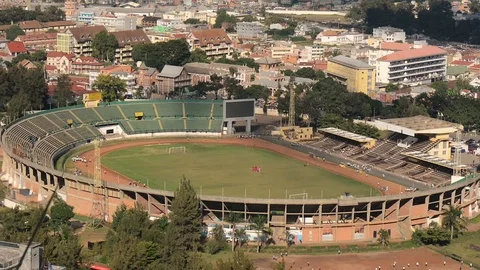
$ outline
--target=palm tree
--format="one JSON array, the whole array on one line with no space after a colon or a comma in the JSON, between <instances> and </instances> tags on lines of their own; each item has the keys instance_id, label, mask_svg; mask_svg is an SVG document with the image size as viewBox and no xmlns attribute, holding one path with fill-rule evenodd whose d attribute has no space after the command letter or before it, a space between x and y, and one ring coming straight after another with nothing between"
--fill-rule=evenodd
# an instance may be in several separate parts
<instances>
[{"instance_id":1,"label":"palm tree","mask_svg":"<svg viewBox=\"0 0 480 270\"><path fill-rule=\"evenodd\" d=\"M236 224L238 224L239 223L241 219L241 215L239 213L231 212L230 212L228 216L224 220L232 225L232 251L236 250L235 249L236 242L235 240Z\"/></svg>"},{"instance_id":2,"label":"palm tree","mask_svg":"<svg viewBox=\"0 0 480 270\"><path fill-rule=\"evenodd\" d=\"M378 233L378 240L377 238L378 243L384 247L389 245L389 240L390 236L387 230L383 229L381 229Z\"/></svg>"},{"instance_id":3,"label":"palm tree","mask_svg":"<svg viewBox=\"0 0 480 270\"><path fill-rule=\"evenodd\" d=\"M257 215L259 216L255 216L252 221L253 222L252 227L256 230L257 234L257 253L261 252L260 251L260 248L263 242L261 235L263 236L263 234L268 233L268 228L264 225L266 225L267 219L265 215Z\"/></svg>"},{"instance_id":4,"label":"palm tree","mask_svg":"<svg viewBox=\"0 0 480 270\"><path fill-rule=\"evenodd\" d=\"M462 231L466 230L466 225L467 221L463 216L462 209L458 206L448 205L448 207L444 208L445 212L442 221L442 226L450 231L450 240L453 240L454 236L456 237Z\"/></svg>"}]
</instances>

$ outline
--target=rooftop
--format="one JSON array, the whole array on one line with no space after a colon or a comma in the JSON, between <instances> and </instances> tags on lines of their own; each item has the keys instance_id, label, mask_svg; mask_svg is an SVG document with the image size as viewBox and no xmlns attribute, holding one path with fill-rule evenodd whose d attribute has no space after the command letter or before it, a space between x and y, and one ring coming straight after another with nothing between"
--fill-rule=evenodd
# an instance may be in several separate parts
<instances>
[{"instance_id":1,"label":"rooftop","mask_svg":"<svg viewBox=\"0 0 480 270\"><path fill-rule=\"evenodd\" d=\"M469 71L469 70L467 66L448 66L447 69L447 75L450 75L454 76L463 74Z\"/></svg>"},{"instance_id":2,"label":"rooftop","mask_svg":"<svg viewBox=\"0 0 480 270\"><path fill-rule=\"evenodd\" d=\"M380 49L385 50L400 51L409 50L413 48L413 44L406 43L388 42L382 42L379 47Z\"/></svg>"},{"instance_id":3,"label":"rooftop","mask_svg":"<svg viewBox=\"0 0 480 270\"><path fill-rule=\"evenodd\" d=\"M462 66L466 67L474 65L474 62L467 61L463 60L455 60L450 63L451 66Z\"/></svg>"},{"instance_id":4,"label":"rooftop","mask_svg":"<svg viewBox=\"0 0 480 270\"><path fill-rule=\"evenodd\" d=\"M123 47L126 45L132 45L132 46L137 44L150 43L150 41L148 37L144 31L139 29L140 30L129 30L116 32L112 32L113 36L114 35L118 42L119 47Z\"/></svg>"},{"instance_id":5,"label":"rooftop","mask_svg":"<svg viewBox=\"0 0 480 270\"><path fill-rule=\"evenodd\" d=\"M464 167L464 165L458 165L453 162L449 160L443 159L437 156L432 155L425 153L417 151L411 151L413 152L409 152L401 153L404 155L408 157L412 157L419 160L431 163L445 167L452 169L456 168L457 167Z\"/></svg>"},{"instance_id":6,"label":"rooftop","mask_svg":"<svg viewBox=\"0 0 480 270\"><path fill-rule=\"evenodd\" d=\"M350 132L336 128L330 127L328 128L326 128L320 129L320 131L331 134L341 137L349 139L354 141L363 143L364 142L375 141L375 139L361 135Z\"/></svg>"},{"instance_id":7,"label":"rooftop","mask_svg":"<svg viewBox=\"0 0 480 270\"><path fill-rule=\"evenodd\" d=\"M401 51L395 52L391 54L382 57L377 60L378 61L388 62L392 62L412 59L425 57L439 55L446 55L447 53L446 51L438 47L434 46L426 46L421 48Z\"/></svg>"},{"instance_id":8,"label":"rooftop","mask_svg":"<svg viewBox=\"0 0 480 270\"><path fill-rule=\"evenodd\" d=\"M418 116L399 118L376 120L374 122L381 122L412 130L416 133L422 133L426 134L437 133L452 133L459 129L463 129L463 125L425 116L418 115Z\"/></svg>"},{"instance_id":9,"label":"rooftop","mask_svg":"<svg viewBox=\"0 0 480 270\"><path fill-rule=\"evenodd\" d=\"M231 40L224 29L211 29L207 30L202 30L194 31L190 34L195 38L198 39L201 46L205 46L208 44L219 45L223 42L227 44L231 44L232 42Z\"/></svg>"},{"instance_id":10,"label":"rooftop","mask_svg":"<svg viewBox=\"0 0 480 270\"><path fill-rule=\"evenodd\" d=\"M369 65L366 63L362 61L344 56L343 55L339 55L335 57L334 57L328 60L331 62L346 66L351 68L358 69L374 69L374 67Z\"/></svg>"},{"instance_id":11,"label":"rooftop","mask_svg":"<svg viewBox=\"0 0 480 270\"><path fill-rule=\"evenodd\" d=\"M68 30L78 42L92 41L96 34L97 34L103 31L106 31L106 28L103 26L87 26L85 27L78 27L72 28Z\"/></svg>"},{"instance_id":12,"label":"rooftop","mask_svg":"<svg viewBox=\"0 0 480 270\"><path fill-rule=\"evenodd\" d=\"M180 66L166 65L165 65L162 70L157 76L160 77L175 78L179 76L182 72L184 68Z\"/></svg>"}]
</instances>

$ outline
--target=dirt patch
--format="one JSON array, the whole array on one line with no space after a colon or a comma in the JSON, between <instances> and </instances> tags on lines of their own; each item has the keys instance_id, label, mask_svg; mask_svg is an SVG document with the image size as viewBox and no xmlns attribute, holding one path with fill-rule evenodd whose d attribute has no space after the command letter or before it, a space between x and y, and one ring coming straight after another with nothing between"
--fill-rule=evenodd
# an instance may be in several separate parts
<instances>
[{"instance_id":1,"label":"dirt patch","mask_svg":"<svg viewBox=\"0 0 480 270\"><path fill-rule=\"evenodd\" d=\"M401 193L405 187L374 176L358 173L354 170L349 168L343 168L336 164L312 158L308 154L302 153L286 147L258 139L238 139L234 138L222 139L155 139L143 141L135 141L121 142L117 144L105 146L101 148L102 156L112 151L138 146L157 144L176 143L197 143L226 144L239 145L264 149L272 151L295 159L326 170L355 180L366 184L378 190L384 195L391 195ZM102 180L109 182L128 185L134 184L133 180L114 171L106 167L102 166ZM78 162L74 165L86 175L93 175L94 150L90 150L81 154L81 156L91 161L86 164ZM378 188L388 186L388 190L386 193Z\"/></svg>"},{"instance_id":2,"label":"dirt patch","mask_svg":"<svg viewBox=\"0 0 480 270\"><path fill-rule=\"evenodd\" d=\"M399 251L370 253L330 255L288 255L285 260L286 264L286 269L325 270L362 270L385 269L407 269L430 270L428 269L442 270L459 269L460 263L443 255L434 252L425 247ZM272 264L273 260L271 256L268 258L254 260L258 270L272 269ZM415 266L418 261L419 266ZM395 262L396 266L392 266ZM466 265L463 266L467 269Z\"/></svg>"}]
</instances>

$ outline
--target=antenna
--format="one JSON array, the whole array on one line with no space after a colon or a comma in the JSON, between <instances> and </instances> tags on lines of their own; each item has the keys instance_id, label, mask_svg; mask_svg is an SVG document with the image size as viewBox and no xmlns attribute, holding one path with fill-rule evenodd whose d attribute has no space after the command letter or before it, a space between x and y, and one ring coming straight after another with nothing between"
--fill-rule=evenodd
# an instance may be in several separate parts
<instances>
[{"instance_id":1,"label":"antenna","mask_svg":"<svg viewBox=\"0 0 480 270\"><path fill-rule=\"evenodd\" d=\"M106 189L103 181L102 181L101 158L101 153L100 148L101 142L98 138L94 140L94 175L93 196L93 200L91 214L92 221L89 225L93 227L96 227L103 224L103 222L108 220L108 197Z\"/></svg>"},{"instance_id":2,"label":"antenna","mask_svg":"<svg viewBox=\"0 0 480 270\"><path fill-rule=\"evenodd\" d=\"M288 84L288 88L290 95L289 113L288 126L295 126L296 122L295 115L296 114L295 111L295 78L294 76L291 76Z\"/></svg>"}]
</instances>

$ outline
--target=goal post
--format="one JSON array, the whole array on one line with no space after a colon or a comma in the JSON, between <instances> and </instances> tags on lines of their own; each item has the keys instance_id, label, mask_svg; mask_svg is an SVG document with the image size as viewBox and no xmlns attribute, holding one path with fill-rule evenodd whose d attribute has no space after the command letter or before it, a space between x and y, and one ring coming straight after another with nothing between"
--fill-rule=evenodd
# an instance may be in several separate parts
<instances>
[{"instance_id":1,"label":"goal post","mask_svg":"<svg viewBox=\"0 0 480 270\"><path fill-rule=\"evenodd\" d=\"M308 199L308 193L300 193L296 194L291 194L289 195L289 199Z\"/></svg>"},{"instance_id":2,"label":"goal post","mask_svg":"<svg viewBox=\"0 0 480 270\"><path fill-rule=\"evenodd\" d=\"M186 147L184 146L179 146L175 147L169 147L168 150L168 154L177 153L186 153Z\"/></svg>"}]
</instances>

